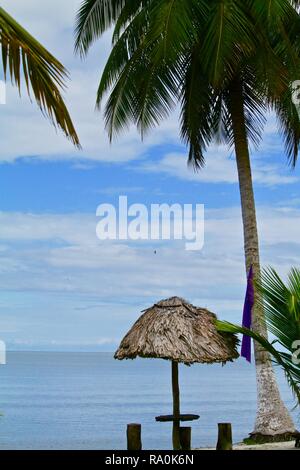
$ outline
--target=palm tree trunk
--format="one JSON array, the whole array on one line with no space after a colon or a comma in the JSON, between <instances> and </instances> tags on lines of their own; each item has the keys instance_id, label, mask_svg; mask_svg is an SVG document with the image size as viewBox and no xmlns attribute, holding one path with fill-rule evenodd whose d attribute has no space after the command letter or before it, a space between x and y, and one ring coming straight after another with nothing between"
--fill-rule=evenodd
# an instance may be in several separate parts
<instances>
[{"instance_id":1,"label":"palm tree trunk","mask_svg":"<svg viewBox=\"0 0 300 470\"><path fill-rule=\"evenodd\" d=\"M260 268L258 235L254 194L247 133L246 128L244 106L243 87L241 79L237 78L233 82L230 92L229 103L233 128L234 141L240 189L244 235L244 246L247 272L253 265L254 277L257 281L260 276ZM255 342L255 355L257 386L257 399L258 403L255 427L252 435L259 435L270 436L285 434L295 430L291 417L281 399L274 372L269 355L259 344ZM255 332L267 337L267 329L263 310L256 301L254 305L252 327ZM257 291L255 295L257 300Z\"/></svg>"}]
</instances>

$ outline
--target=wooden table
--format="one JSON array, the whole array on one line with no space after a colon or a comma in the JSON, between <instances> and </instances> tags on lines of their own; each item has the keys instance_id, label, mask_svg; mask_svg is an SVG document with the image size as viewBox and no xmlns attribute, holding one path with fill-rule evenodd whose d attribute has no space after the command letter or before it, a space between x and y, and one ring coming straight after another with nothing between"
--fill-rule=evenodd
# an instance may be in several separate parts
<instances>
[{"instance_id":1,"label":"wooden table","mask_svg":"<svg viewBox=\"0 0 300 470\"><path fill-rule=\"evenodd\" d=\"M174 415L162 415L155 418L157 422L173 422L173 432L174 434L174 426L178 432L179 445L178 449L187 450L191 450L191 427L180 427L180 422L184 422L197 420L201 417L199 415L191 414L180 414L175 416Z\"/></svg>"},{"instance_id":2,"label":"wooden table","mask_svg":"<svg viewBox=\"0 0 300 470\"><path fill-rule=\"evenodd\" d=\"M175 418L174 415L164 415L158 416L155 418L157 422L173 422L179 420L181 422L184 422L197 420L201 417L199 415L191 414L180 414L178 419L178 417Z\"/></svg>"}]
</instances>

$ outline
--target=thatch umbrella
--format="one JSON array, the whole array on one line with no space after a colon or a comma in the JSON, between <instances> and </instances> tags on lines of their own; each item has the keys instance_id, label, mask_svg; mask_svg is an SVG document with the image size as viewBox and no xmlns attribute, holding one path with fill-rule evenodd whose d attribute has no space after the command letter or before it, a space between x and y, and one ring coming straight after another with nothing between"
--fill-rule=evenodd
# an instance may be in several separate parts
<instances>
[{"instance_id":1,"label":"thatch umbrella","mask_svg":"<svg viewBox=\"0 0 300 470\"><path fill-rule=\"evenodd\" d=\"M218 332L215 325L216 315L205 309L193 306L181 298L173 297L166 300L162 300L143 312L142 316L138 319L122 341L114 357L119 360L128 359L133 359L137 357L148 358L160 358L172 361L173 421L173 443L174 449L180 449L179 429L180 425L180 400L178 376L178 363L189 365L196 363L224 363L231 361L239 356L237 349L238 340L236 336Z\"/></svg>"}]
</instances>

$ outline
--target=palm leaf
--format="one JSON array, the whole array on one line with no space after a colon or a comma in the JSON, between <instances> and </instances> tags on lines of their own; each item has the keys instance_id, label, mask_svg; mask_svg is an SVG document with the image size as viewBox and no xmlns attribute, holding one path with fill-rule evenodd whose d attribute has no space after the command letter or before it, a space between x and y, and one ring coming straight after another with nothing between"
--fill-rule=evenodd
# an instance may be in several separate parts
<instances>
[{"instance_id":1,"label":"palm leaf","mask_svg":"<svg viewBox=\"0 0 300 470\"><path fill-rule=\"evenodd\" d=\"M292 91L289 86L289 84L287 84L285 92L283 92L279 98L269 100L270 108L275 110L277 118L279 130L284 142L287 156L290 163L294 168L297 161L300 143L300 126L299 111L293 102L292 97Z\"/></svg>"},{"instance_id":2,"label":"palm leaf","mask_svg":"<svg viewBox=\"0 0 300 470\"><path fill-rule=\"evenodd\" d=\"M76 146L80 146L78 137L67 109L62 98L59 88L65 88L65 80L67 77L67 72L59 61L54 57L35 39L18 23L5 11L0 6L0 40L4 73L6 79L9 73L12 82L21 92L21 78L23 74L28 94L30 95L32 90L35 99L42 112L49 117L52 123L60 128L64 133Z\"/></svg>"},{"instance_id":3,"label":"palm leaf","mask_svg":"<svg viewBox=\"0 0 300 470\"><path fill-rule=\"evenodd\" d=\"M275 111L289 160L295 165L299 148L300 136L300 122L296 107L291 100L290 83L300 77L300 16L297 9L300 3L288 0L246 0L237 2L227 0L84 0L77 16L75 49L83 55L87 53L91 44L109 28L113 27L113 48L103 73L97 96L98 108L108 90L112 90L105 113L107 127L110 138L132 123L138 126L142 133L167 116L177 100L181 107L181 137L189 148L189 161L195 168L203 166L205 152L213 138L233 146L233 133L230 110L230 94L233 81L239 79L242 83L247 137L257 146L261 139L266 113L269 109Z\"/></svg>"},{"instance_id":4,"label":"palm leaf","mask_svg":"<svg viewBox=\"0 0 300 470\"><path fill-rule=\"evenodd\" d=\"M143 32L145 28L145 11L143 10L137 14L114 44L101 77L100 83L98 88L96 106L100 107L102 99L107 91L114 86L119 79L129 61L133 62L135 55L141 56L144 51L144 41Z\"/></svg>"},{"instance_id":5,"label":"palm leaf","mask_svg":"<svg viewBox=\"0 0 300 470\"><path fill-rule=\"evenodd\" d=\"M125 65L117 76L112 90L108 99L105 109L105 122L108 132L110 140L123 129L129 126L130 122L137 122L137 115L135 103L137 90L135 84L136 78L143 70L143 49L139 48L126 63ZM98 92L98 106L100 103L100 98L106 86L102 80Z\"/></svg>"},{"instance_id":6,"label":"palm leaf","mask_svg":"<svg viewBox=\"0 0 300 470\"><path fill-rule=\"evenodd\" d=\"M225 79L233 78L239 69L243 58L250 57L252 52L257 49L258 41L255 32L255 24L252 18L249 14L249 9L244 8L244 2L233 2L230 0L210 0L209 14L205 26L202 39L203 45L201 53L205 69L213 85L218 87Z\"/></svg>"},{"instance_id":7,"label":"palm leaf","mask_svg":"<svg viewBox=\"0 0 300 470\"><path fill-rule=\"evenodd\" d=\"M199 168L203 167L205 162L204 153L211 142L214 130L213 121L213 109L218 100L214 96L213 89L207 80L206 76L201 67L201 62L199 59L199 47L196 46L192 52L187 58L186 70L182 87L181 110L181 135L182 139L189 147L189 155L188 162L194 166L194 168Z\"/></svg>"},{"instance_id":8,"label":"palm leaf","mask_svg":"<svg viewBox=\"0 0 300 470\"><path fill-rule=\"evenodd\" d=\"M251 11L253 16L262 24L266 25L271 24L271 27L274 28L287 19L294 16L295 11L293 7L292 2L288 0L270 0L263 2L260 0L246 0L245 2L249 7Z\"/></svg>"},{"instance_id":9,"label":"palm leaf","mask_svg":"<svg viewBox=\"0 0 300 470\"><path fill-rule=\"evenodd\" d=\"M220 332L224 332L228 333L248 335L263 347L266 351L270 353L272 360L274 364L281 367L285 375L289 385L297 401L297 405L300 406L300 367L294 364L292 355L282 352L278 351L267 339L251 330L242 327L225 321L216 321L217 328Z\"/></svg>"},{"instance_id":10,"label":"palm leaf","mask_svg":"<svg viewBox=\"0 0 300 470\"><path fill-rule=\"evenodd\" d=\"M178 54L182 52L190 49L198 38L199 34L199 27L203 22L209 11L207 1L197 0L166 0L153 2L149 8L149 25L147 35L148 42L157 44L155 51L159 60L171 62L178 59Z\"/></svg>"},{"instance_id":11,"label":"palm leaf","mask_svg":"<svg viewBox=\"0 0 300 470\"><path fill-rule=\"evenodd\" d=\"M298 315L300 299L299 294L299 285L297 285L300 275L298 270L293 269L289 275L288 281L288 285L285 285L274 269L270 268L263 271L261 281L257 286L261 293L269 330L284 348L290 351L292 350L292 344L300 338L300 325Z\"/></svg>"},{"instance_id":12,"label":"palm leaf","mask_svg":"<svg viewBox=\"0 0 300 470\"><path fill-rule=\"evenodd\" d=\"M148 8L145 8L154 0L126 0L120 12L118 17L115 22L112 40L113 44L120 38L120 36L128 26L132 24L138 15L142 15L145 21L144 28L146 24L147 26L149 16L148 13ZM135 32L138 33L138 31Z\"/></svg>"},{"instance_id":13,"label":"palm leaf","mask_svg":"<svg viewBox=\"0 0 300 470\"><path fill-rule=\"evenodd\" d=\"M126 1L127 0L84 0L82 3L77 15L75 33L75 51L80 53L82 56L86 55L90 47L96 39L98 39L117 19Z\"/></svg>"},{"instance_id":14,"label":"palm leaf","mask_svg":"<svg viewBox=\"0 0 300 470\"><path fill-rule=\"evenodd\" d=\"M228 332L245 334L251 337L270 353L275 363L283 368L288 381L300 405L300 362L294 360L295 346L300 337L300 270L293 268L289 273L287 285L282 281L274 269L270 268L263 270L260 281L255 284L261 295L258 301L262 302L269 332L275 336L276 344L280 344L283 349L279 351L274 346L274 342L270 343L267 339L248 329L226 322L217 322L218 330Z\"/></svg>"}]
</instances>

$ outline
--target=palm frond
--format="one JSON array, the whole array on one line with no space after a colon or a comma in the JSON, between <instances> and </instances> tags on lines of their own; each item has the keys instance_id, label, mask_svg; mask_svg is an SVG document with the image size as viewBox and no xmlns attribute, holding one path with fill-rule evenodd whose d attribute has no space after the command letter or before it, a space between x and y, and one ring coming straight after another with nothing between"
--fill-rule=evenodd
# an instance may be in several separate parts
<instances>
[{"instance_id":1,"label":"palm frond","mask_svg":"<svg viewBox=\"0 0 300 470\"><path fill-rule=\"evenodd\" d=\"M266 107L264 97L264 91L263 84L259 83L254 71L251 66L245 66L240 73L239 80L241 84L242 98L241 96L244 113L244 119L248 141L258 147L262 137L262 134L266 120L265 114L266 112ZM232 100L236 100L238 98L231 93L235 91L230 84L227 91L223 93L223 98L227 106L229 118L227 120L227 134L228 138L227 143L232 147L234 143L234 132L233 123L231 117L231 106ZM233 87L235 87L235 83L233 81Z\"/></svg>"},{"instance_id":2,"label":"palm frond","mask_svg":"<svg viewBox=\"0 0 300 470\"><path fill-rule=\"evenodd\" d=\"M288 85L285 91L279 98L269 100L269 105L271 109L275 110L277 118L279 131L284 142L287 156L290 163L293 167L295 166L297 161L300 143L300 117L299 110L292 100L292 91Z\"/></svg>"},{"instance_id":3,"label":"palm frond","mask_svg":"<svg viewBox=\"0 0 300 470\"><path fill-rule=\"evenodd\" d=\"M135 95L137 91L132 80L133 73L138 74L140 71L142 56L142 51L138 50L131 58L120 73L108 99L105 109L105 123L108 133L110 141L112 141L113 137L119 133L120 131L129 126L130 122L136 122Z\"/></svg>"},{"instance_id":4,"label":"palm frond","mask_svg":"<svg viewBox=\"0 0 300 470\"><path fill-rule=\"evenodd\" d=\"M183 142L189 146L189 155L188 162L193 165L195 169L203 167L205 163L204 154L213 137L213 111L216 101L213 90L202 69L199 57L199 47L195 47L191 54L187 57L186 72L184 76L184 81L182 85L181 110L181 135Z\"/></svg>"},{"instance_id":5,"label":"palm frond","mask_svg":"<svg viewBox=\"0 0 300 470\"><path fill-rule=\"evenodd\" d=\"M268 0L267 2L263 2L259 0L245 0L245 2L250 9L252 14L260 23L265 25L269 25L273 28L277 26L288 19L294 16L295 10L290 0Z\"/></svg>"},{"instance_id":6,"label":"palm frond","mask_svg":"<svg viewBox=\"0 0 300 470\"><path fill-rule=\"evenodd\" d=\"M150 61L145 63L144 75L137 76L138 80L137 86L138 92L136 97L137 109L137 124L142 136L151 128L155 127L162 120L168 117L171 111L175 108L177 95L179 86L176 63L166 67L164 63L160 64L156 61Z\"/></svg>"},{"instance_id":7,"label":"palm frond","mask_svg":"<svg viewBox=\"0 0 300 470\"><path fill-rule=\"evenodd\" d=\"M136 54L140 56L143 52L142 48L145 49L143 32L145 27L145 11L141 10L134 18L116 41L113 46L110 54L101 77L100 83L98 88L96 104L99 109L102 99L107 91L112 88L120 77L130 59L132 63ZM141 52L137 52L138 49Z\"/></svg>"},{"instance_id":8,"label":"palm frond","mask_svg":"<svg viewBox=\"0 0 300 470\"><path fill-rule=\"evenodd\" d=\"M117 19L122 9L126 2L131 0L84 0L81 5L76 18L75 37L75 51L79 53L83 56L86 55L91 46L106 30L110 28Z\"/></svg>"},{"instance_id":9,"label":"palm frond","mask_svg":"<svg viewBox=\"0 0 300 470\"><path fill-rule=\"evenodd\" d=\"M208 17L205 23L202 40L203 45L201 53L203 60L204 68L212 84L219 87L226 77L227 80L233 77L239 70L243 58L250 57L254 50L256 50L258 44L253 19L249 14L249 10L244 8L243 2L233 2L230 0L211 0Z\"/></svg>"},{"instance_id":10,"label":"palm frond","mask_svg":"<svg viewBox=\"0 0 300 470\"><path fill-rule=\"evenodd\" d=\"M167 116L175 104L174 98L177 92L177 78L172 72L172 68L166 67L158 62L151 61L151 54L147 54L147 50L141 45L130 58L123 67L117 62L114 65L121 71L115 74L112 67L104 73L99 89L98 100L102 98L104 92L111 82L113 84L113 88L110 94L105 110L105 114L106 126L108 130L110 139L121 130L132 122L138 126L142 135L150 128L156 125L161 120Z\"/></svg>"},{"instance_id":11,"label":"palm frond","mask_svg":"<svg viewBox=\"0 0 300 470\"><path fill-rule=\"evenodd\" d=\"M60 88L64 88L67 76L67 72L61 63L53 56L34 38L2 8L0 8L0 41L1 47L3 68L5 77L9 74L12 82L21 92L21 78L23 74L28 94L32 91L35 99L42 112L49 117L52 123L60 128L64 133L76 146L80 146L78 137L67 109L60 92Z\"/></svg>"},{"instance_id":12,"label":"palm frond","mask_svg":"<svg viewBox=\"0 0 300 470\"><path fill-rule=\"evenodd\" d=\"M262 271L261 282L256 285L262 295L264 309L269 330L286 350L292 351L292 344L300 338L300 326L298 315L300 302L299 291L300 287L296 285L300 277L299 270L293 269L289 275L288 285L285 285L274 269L269 268Z\"/></svg>"},{"instance_id":13,"label":"palm frond","mask_svg":"<svg viewBox=\"0 0 300 470\"><path fill-rule=\"evenodd\" d=\"M178 60L178 54L188 50L195 44L199 36L199 27L208 13L208 8L207 1L203 0L170 0L166 0L162 2L160 1L152 2L149 12L149 25L147 35L148 44L156 44L155 53L159 60L171 62L173 60Z\"/></svg>"},{"instance_id":14,"label":"palm frond","mask_svg":"<svg viewBox=\"0 0 300 470\"><path fill-rule=\"evenodd\" d=\"M256 341L267 351L271 354L274 363L283 368L289 384L300 405L300 360L295 361L295 344L298 344L300 337L300 270L293 268L289 274L287 284L284 283L273 268L263 269L260 282L256 282L256 286L262 296L258 296L258 301L262 303L269 332L275 336L276 344L279 344L283 349L278 351L273 344L265 338L251 330L226 322L218 322L217 326L220 331L235 333L245 334L251 337Z\"/></svg>"},{"instance_id":15,"label":"palm frond","mask_svg":"<svg viewBox=\"0 0 300 470\"><path fill-rule=\"evenodd\" d=\"M154 0L132 0L128 1L125 1L121 11L119 15L114 24L114 27L112 39L113 46L120 37L127 27L133 23L137 16L141 14L144 19L144 23L143 27L148 26L149 19L148 8L145 8ZM138 32L141 34L141 31Z\"/></svg>"},{"instance_id":16,"label":"palm frond","mask_svg":"<svg viewBox=\"0 0 300 470\"><path fill-rule=\"evenodd\" d=\"M293 359L292 354L288 354L283 352L278 351L267 339L251 330L242 327L225 321L216 321L217 329L221 332L236 334L241 334L250 336L254 340L262 346L266 351L270 353L272 360L274 364L281 367L284 373L294 396L297 401L297 405L300 406L300 366L295 365Z\"/></svg>"},{"instance_id":17,"label":"palm frond","mask_svg":"<svg viewBox=\"0 0 300 470\"><path fill-rule=\"evenodd\" d=\"M130 121L137 125L142 135L150 128L158 124L160 120L168 116L178 98L182 74L178 72L182 60L179 53L177 62L169 59L161 60L161 56L157 52L160 39L152 37L151 24L149 24L145 10L140 10L132 20L115 43L103 72L97 95L97 106L99 107L105 93L110 89L112 90L106 106L105 113L106 126L108 130L110 139L123 128L129 125Z\"/></svg>"},{"instance_id":18,"label":"palm frond","mask_svg":"<svg viewBox=\"0 0 300 470\"><path fill-rule=\"evenodd\" d=\"M76 36L76 50L83 55L87 53L91 44L109 28L113 27L113 49L103 73L97 96L97 106L102 101L105 93L112 90L106 110L106 122L110 137L132 122L138 126L142 132L156 124L170 112L177 100L181 106L181 137L189 147L189 161L196 168L204 165L204 153L213 138L232 146L233 134L230 109L229 94L232 82L238 78L243 83L243 100L247 138L257 146L261 139L267 109L272 109L276 113L289 160L295 165L299 148L300 122L297 110L291 99L290 83L300 77L300 18L297 3L287 0L247 0L236 2L224 0L84 0L77 15ZM137 73L144 75L138 79Z\"/></svg>"}]
</instances>

